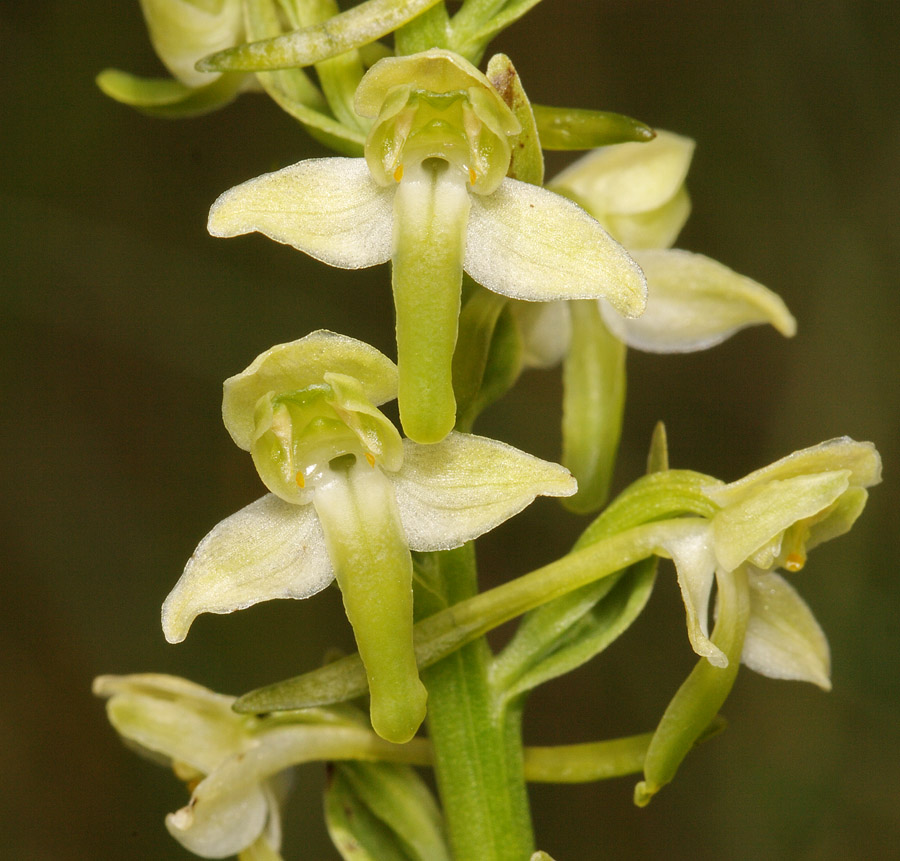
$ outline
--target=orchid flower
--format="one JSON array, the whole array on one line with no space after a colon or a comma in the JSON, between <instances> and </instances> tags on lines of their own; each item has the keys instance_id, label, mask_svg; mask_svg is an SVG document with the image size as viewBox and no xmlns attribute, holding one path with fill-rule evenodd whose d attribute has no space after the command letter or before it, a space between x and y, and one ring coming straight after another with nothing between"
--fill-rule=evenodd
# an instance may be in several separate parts
<instances>
[{"instance_id":1,"label":"orchid flower","mask_svg":"<svg viewBox=\"0 0 900 861\"><path fill-rule=\"evenodd\" d=\"M281 807L291 779L287 769L307 762L345 760L366 761L387 760L375 773L376 788L381 777L387 782L395 773L389 763L420 763L429 759L422 743L399 747L377 738L352 709L309 709L265 717L238 714L232 707L236 700L183 679L162 674L139 674L124 676L101 676L94 680L93 691L107 701L107 718L128 745L151 759L171 767L192 793L188 804L165 818L169 833L189 851L204 858L223 858L237 854L240 861L280 861ZM412 819L418 813L415 798L406 809Z\"/></svg>"},{"instance_id":2,"label":"orchid flower","mask_svg":"<svg viewBox=\"0 0 900 861\"><path fill-rule=\"evenodd\" d=\"M225 384L223 407L224 423L238 446L251 452L258 472L271 492L220 523L201 542L163 607L163 630L170 643L183 641L194 618L202 612L229 613L272 598L307 598L337 579L368 677L373 727L391 742L409 740L424 718L426 693L419 679L413 649L412 563L409 550L430 551L461 546L519 512L538 495L560 496L574 493L575 482L563 467L534 458L505 444L469 434L451 433L441 443L425 446L404 439L376 406L396 396L397 368L387 357L365 343L319 330L298 341L273 347Z\"/></svg>"},{"instance_id":3,"label":"orchid flower","mask_svg":"<svg viewBox=\"0 0 900 861\"><path fill-rule=\"evenodd\" d=\"M244 29L241 0L141 0L141 6L153 46L159 58L174 77L170 79L141 78L115 69L103 70L96 81L104 93L115 100L155 115L172 117L196 115L214 110L229 102L252 81L252 76L238 72L213 73L197 71L195 63L210 53L233 47L244 40Z\"/></svg>"},{"instance_id":4,"label":"orchid flower","mask_svg":"<svg viewBox=\"0 0 900 861\"><path fill-rule=\"evenodd\" d=\"M168 765L192 790L191 803L166 817L167 830L188 850L204 858L221 858L239 854L240 861L280 860L281 826L281 800L287 788L284 778L276 773L294 762L280 761L275 769L265 774L258 773L257 764L285 745L279 734L267 735L266 724L253 717L235 713L231 708L234 698L220 695L184 679L160 674L140 674L128 676L100 676L94 681L94 694L108 699L107 712L111 724L133 749L158 762ZM228 763L235 779L227 791L208 801L200 801L217 782L216 771ZM293 729L302 736L307 727L300 726Z\"/></svg>"},{"instance_id":5,"label":"orchid flower","mask_svg":"<svg viewBox=\"0 0 900 861\"><path fill-rule=\"evenodd\" d=\"M709 519L690 520L685 530L666 539L660 551L673 557L686 610L689 639L701 660L675 694L656 729L644 762L644 779L635 789L635 802L643 807L661 787L672 779L681 761L715 716L735 682L739 662L767 677L811 682L830 691L830 658L827 638L806 603L776 569L796 572L805 565L807 552L819 544L847 532L862 511L867 498L867 488L881 481L881 460L873 445L843 437L798 451L735 482L709 486L703 493L721 509ZM709 605L713 584L717 585L715 630L709 635Z\"/></svg>"},{"instance_id":6,"label":"orchid flower","mask_svg":"<svg viewBox=\"0 0 900 861\"><path fill-rule=\"evenodd\" d=\"M208 227L212 235L227 237L258 231L338 268L361 268L391 261L397 330L400 416L406 435L417 442L434 443L444 438L456 421L450 366L456 341L463 269L484 287L503 295L531 301L604 298L622 315L635 316L645 308L646 285L640 268L594 219L568 200L545 189L506 177L511 155L511 138L521 126L488 79L464 59L446 50L433 49L420 54L379 60L365 75L356 91L356 112L374 120L366 142L364 159L330 158L308 160L246 182L222 194L211 208Z\"/></svg>"},{"instance_id":7,"label":"orchid flower","mask_svg":"<svg viewBox=\"0 0 900 861\"><path fill-rule=\"evenodd\" d=\"M848 531L862 511L867 498L866 488L881 482L881 460L872 443L859 443L844 436L794 453L731 484L710 486L703 493L722 508L710 520L667 549L675 561L687 615L689 636L694 650L715 666L727 667L729 658L708 638L708 608L713 582L721 582L743 565L747 571L750 613L740 661L768 677L808 681L830 690L828 645L808 606L776 569L795 573L804 567L809 549Z\"/></svg>"}]
</instances>

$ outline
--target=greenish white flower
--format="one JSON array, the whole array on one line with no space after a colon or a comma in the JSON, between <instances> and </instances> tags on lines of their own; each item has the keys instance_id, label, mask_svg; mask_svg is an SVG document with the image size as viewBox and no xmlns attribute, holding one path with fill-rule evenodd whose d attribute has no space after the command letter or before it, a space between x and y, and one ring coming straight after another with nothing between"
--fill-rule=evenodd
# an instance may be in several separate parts
<instances>
[{"instance_id":1,"label":"greenish white flower","mask_svg":"<svg viewBox=\"0 0 900 861\"><path fill-rule=\"evenodd\" d=\"M97 84L111 98L153 114L168 116L186 116L208 112L224 105L252 81L252 77L242 73L199 72L195 67L196 62L210 53L233 47L244 40L244 28L241 0L141 0L141 6L152 44L160 60L173 75L173 79L156 79L142 78L114 69L107 69L98 76Z\"/></svg>"},{"instance_id":2,"label":"greenish white flower","mask_svg":"<svg viewBox=\"0 0 900 861\"><path fill-rule=\"evenodd\" d=\"M422 744L395 746L375 736L351 709L308 709L261 717L236 713L232 707L236 698L218 694L181 678L158 674L136 674L124 676L101 676L94 680L93 693L107 700L107 718L129 747L151 759L172 768L177 777L186 783L191 795L189 803L166 817L166 825L172 836L191 852L205 858L222 858L238 855L240 861L280 861L281 806L291 778L286 769L306 762L343 760L421 763L429 758Z\"/></svg>"},{"instance_id":3,"label":"greenish white flower","mask_svg":"<svg viewBox=\"0 0 900 861\"><path fill-rule=\"evenodd\" d=\"M660 552L673 557L686 610L689 638L700 659L669 703L653 735L644 759L644 779L635 786L635 804L644 807L661 788L673 779L681 762L717 715L736 680L739 662L768 677L812 682L825 690L831 689L828 641L806 603L775 569L783 568L794 573L804 566L808 549L848 531L866 503L866 488L881 481L881 461L874 446L844 437L799 451L732 484L712 484L702 492L720 509L708 519L688 520L661 540ZM711 635L708 628L710 594L716 584L716 622Z\"/></svg>"},{"instance_id":4,"label":"greenish white flower","mask_svg":"<svg viewBox=\"0 0 900 861\"><path fill-rule=\"evenodd\" d=\"M808 681L830 690L830 664L827 640L806 603L776 569L797 572L805 565L807 552L818 544L847 532L862 511L867 498L867 488L881 481L881 460L873 445L842 437L794 453L731 484L710 486L703 492L721 508L709 521L700 522L664 547L674 560L687 616L689 638L695 651L717 667L728 666L728 658L709 636L708 620L710 597L714 581L720 586L738 570L745 571L749 590L749 616L740 660L752 669L768 677Z\"/></svg>"},{"instance_id":5,"label":"greenish white flower","mask_svg":"<svg viewBox=\"0 0 900 861\"><path fill-rule=\"evenodd\" d=\"M191 788L192 798L188 805L166 817L167 830L187 849L203 858L222 858L238 854L242 861L278 860L281 840L280 806L287 787L279 771L294 763L282 758L272 770L258 768L261 761L271 761L274 753L284 751L284 729L268 732L277 725L232 711L233 697L220 695L184 679L160 674L141 674L128 676L99 676L94 683L94 694L108 699L107 712L111 724L133 750L172 768L175 774ZM209 789L220 783L217 770L227 768L233 783L210 795ZM306 726L287 730L302 740Z\"/></svg>"},{"instance_id":6,"label":"greenish white flower","mask_svg":"<svg viewBox=\"0 0 900 861\"><path fill-rule=\"evenodd\" d=\"M272 492L221 522L202 540L162 609L163 630L169 642L183 641L194 618L202 612L229 613L272 598L307 598L337 579L368 675L374 729L390 741L405 741L414 734L425 714L425 691L418 678L412 643L412 568L410 550L429 551L461 546L517 513L539 495L563 496L575 492L575 482L566 470L491 439L453 432L439 443L425 446L403 439L376 406L396 396L397 367L374 348L350 338L319 330L300 340L271 348L225 384L223 415L227 429L238 446L250 451L262 480Z\"/></svg>"},{"instance_id":7,"label":"greenish white flower","mask_svg":"<svg viewBox=\"0 0 900 861\"><path fill-rule=\"evenodd\" d=\"M486 288L503 295L531 301L604 298L623 316L642 313L647 288L639 267L594 219L570 201L547 190L505 177L510 161L510 137L519 131L519 123L485 76L458 55L435 49L416 55L380 60L365 75L356 93L357 113L374 119L362 159L330 158L309 160L251 180L222 194L210 210L209 231L219 237L258 231L335 267L360 268L392 261L397 326L400 414L406 435L418 442L438 442L452 429L456 415L450 368L456 339L463 269Z\"/></svg>"}]
</instances>

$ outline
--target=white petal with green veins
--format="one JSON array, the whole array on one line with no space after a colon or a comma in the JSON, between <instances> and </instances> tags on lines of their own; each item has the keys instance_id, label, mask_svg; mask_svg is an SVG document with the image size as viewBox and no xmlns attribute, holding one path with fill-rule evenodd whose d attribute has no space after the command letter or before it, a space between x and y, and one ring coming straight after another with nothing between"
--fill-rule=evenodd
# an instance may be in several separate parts
<instances>
[{"instance_id":1,"label":"white petal with green veins","mask_svg":"<svg viewBox=\"0 0 900 861\"><path fill-rule=\"evenodd\" d=\"M162 616L163 632L170 643L183 641L195 617L204 612L223 614L246 608L260 602L278 598L306 598L326 587L333 578L332 566L328 558L321 526L311 505L299 506L287 503L270 493L222 521L204 538L188 562L183 574L163 605Z\"/></svg>"},{"instance_id":2,"label":"white petal with green veins","mask_svg":"<svg viewBox=\"0 0 900 861\"><path fill-rule=\"evenodd\" d=\"M254 178L223 193L211 207L208 224L209 234L219 237L231 237L257 231L281 243L290 245L329 265L350 269L369 267L386 262L391 256L392 190L380 188L372 179L364 159L323 158L302 161L278 171Z\"/></svg>"},{"instance_id":3,"label":"white petal with green veins","mask_svg":"<svg viewBox=\"0 0 900 861\"><path fill-rule=\"evenodd\" d=\"M535 301L566 299L606 298L622 315L635 316L643 312L647 294L646 283L640 268L621 246L594 219L572 202L545 189L507 178L492 195L472 195L464 269L477 281L490 290L514 298Z\"/></svg>"},{"instance_id":4,"label":"white petal with green veins","mask_svg":"<svg viewBox=\"0 0 900 861\"><path fill-rule=\"evenodd\" d=\"M826 637L808 606L789 583L777 574L750 569L749 577L751 610L741 661L755 671L771 678L788 679L812 682L825 690L830 690L830 653Z\"/></svg>"},{"instance_id":5,"label":"white petal with green veins","mask_svg":"<svg viewBox=\"0 0 900 861\"><path fill-rule=\"evenodd\" d=\"M680 250L651 250L631 252L645 273L648 284L648 304L640 318L626 320L607 310L604 317L610 329L631 347L650 352L684 352L705 349L719 343L746 326L769 322L782 334L789 337L796 332L796 322L779 296L756 282L702 255Z\"/></svg>"},{"instance_id":6,"label":"white petal with green veins","mask_svg":"<svg viewBox=\"0 0 900 861\"><path fill-rule=\"evenodd\" d=\"M415 550L436 550L456 547L483 534L521 511L539 495L568 496L576 491L575 481L564 467L534 457L503 443L474 435L451 432L444 440L433 445L424 446L405 441L404 468L389 477L393 483L401 518L411 548Z\"/></svg>"}]
</instances>

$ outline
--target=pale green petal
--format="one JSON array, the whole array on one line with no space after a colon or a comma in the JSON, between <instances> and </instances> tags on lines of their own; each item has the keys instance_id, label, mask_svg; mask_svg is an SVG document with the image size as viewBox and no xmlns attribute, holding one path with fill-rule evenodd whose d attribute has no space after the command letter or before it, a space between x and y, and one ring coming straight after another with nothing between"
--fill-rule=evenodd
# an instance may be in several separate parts
<instances>
[{"instance_id":1,"label":"pale green petal","mask_svg":"<svg viewBox=\"0 0 900 861\"><path fill-rule=\"evenodd\" d=\"M691 201L686 188L682 186L673 197L661 206L655 209L633 214L602 213L596 212L592 213L616 240L620 242L632 252L642 249L668 248L673 245L691 212ZM577 200L575 201L584 206L584 202ZM591 207L585 206L589 212Z\"/></svg>"},{"instance_id":2,"label":"pale green petal","mask_svg":"<svg viewBox=\"0 0 900 861\"><path fill-rule=\"evenodd\" d=\"M271 798L264 784L258 782L236 786L217 800L215 804L189 805L166 816L166 826L170 834L189 851L203 858L226 858L236 854L251 845L259 838L266 826L270 813Z\"/></svg>"},{"instance_id":3,"label":"pale green petal","mask_svg":"<svg viewBox=\"0 0 900 861\"><path fill-rule=\"evenodd\" d=\"M217 694L201 686L177 677L160 674L137 674L126 676L101 676L94 681L93 691L97 696L108 697L107 712L111 724L124 739L152 758L187 765L206 775L226 757L238 750L243 742L246 719L234 713L231 708L234 698Z\"/></svg>"},{"instance_id":4,"label":"pale green petal","mask_svg":"<svg viewBox=\"0 0 900 861\"><path fill-rule=\"evenodd\" d=\"M657 136L649 142L624 143L597 149L584 156L554 178L550 187L577 198L591 213L601 217L607 213L632 214L655 210L673 198L685 181L695 145L692 139L657 129Z\"/></svg>"},{"instance_id":5,"label":"pale green petal","mask_svg":"<svg viewBox=\"0 0 900 861\"><path fill-rule=\"evenodd\" d=\"M817 517L809 526L809 534L806 542L806 549L810 550L822 543L847 533L853 525L862 512L868 499L868 493L864 488L851 487L833 504L824 517Z\"/></svg>"},{"instance_id":6,"label":"pale green petal","mask_svg":"<svg viewBox=\"0 0 900 861\"><path fill-rule=\"evenodd\" d=\"M826 637L807 605L790 584L777 574L750 569L750 591L751 613L743 649L742 662L755 671L771 678L800 680L812 682L825 690L830 690L830 653Z\"/></svg>"},{"instance_id":7,"label":"pale green petal","mask_svg":"<svg viewBox=\"0 0 900 861\"><path fill-rule=\"evenodd\" d=\"M849 470L849 484L858 487L868 487L881 482L881 457L871 442L858 442L846 436L833 439L808 448L797 451L732 483L704 489L704 493L722 507L732 504L760 485L774 479L783 479L801 475L828 471Z\"/></svg>"},{"instance_id":8,"label":"pale green petal","mask_svg":"<svg viewBox=\"0 0 900 861\"><path fill-rule=\"evenodd\" d=\"M241 851L238 855L238 861L283 861L283 856L273 848L271 843L265 836L261 836L253 844Z\"/></svg>"},{"instance_id":9,"label":"pale green petal","mask_svg":"<svg viewBox=\"0 0 900 861\"><path fill-rule=\"evenodd\" d=\"M324 375L329 372L342 374L359 380L364 394L373 404L380 404L397 396L397 370L393 362L373 347L361 341L325 330L318 330L297 341L274 346L257 357L244 371L226 380L224 384L223 417L226 427L237 445L244 450L250 450L255 431L254 411L258 399L269 392L282 393L291 392L324 382Z\"/></svg>"},{"instance_id":10,"label":"pale green petal","mask_svg":"<svg viewBox=\"0 0 900 861\"><path fill-rule=\"evenodd\" d=\"M257 231L281 243L290 245L331 266L350 269L363 268L386 262L391 256L392 206L393 190L381 188L372 179L364 159L324 158L305 160L281 170L254 178L223 193L211 207L208 224L209 234L219 237L231 237Z\"/></svg>"},{"instance_id":11,"label":"pale green petal","mask_svg":"<svg viewBox=\"0 0 900 861\"><path fill-rule=\"evenodd\" d=\"M212 82L218 75L196 71L195 63L207 54L234 46L240 40L243 29L240 0L147 0L140 0L151 40L158 56L175 77L189 87L201 87Z\"/></svg>"},{"instance_id":12,"label":"pale green petal","mask_svg":"<svg viewBox=\"0 0 900 861\"><path fill-rule=\"evenodd\" d=\"M640 317L627 320L607 309L603 317L611 331L632 348L658 353L685 352L705 349L721 342L744 327L768 322L786 337L796 332L796 322L781 299L776 294L754 281L705 256L681 250L651 250L631 253L643 270L648 282L648 300L646 309Z\"/></svg>"},{"instance_id":13,"label":"pale green petal","mask_svg":"<svg viewBox=\"0 0 900 861\"><path fill-rule=\"evenodd\" d=\"M525 367L549 368L561 363L570 345L573 324L567 302L526 303L522 302L510 304L519 326L523 342L522 362Z\"/></svg>"},{"instance_id":14,"label":"pale green petal","mask_svg":"<svg viewBox=\"0 0 900 861\"><path fill-rule=\"evenodd\" d=\"M715 556L713 552L711 531L707 522L701 521L693 528L673 533L660 548L673 559L686 612L688 633L692 647L697 654L708 659L713 666L723 668L728 666L727 656L710 640L708 623L710 594L715 577Z\"/></svg>"},{"instance_id":15,"label":"pale green petal","mask_svg":"<svg viewBox=\"0 0 900 861\"><path fill-rule=\"evenodd\" d=\"M163 605L162 616L163 632L170 643L183 641L195 617L204 612L223 614L246 608L260 602L280 598L307 598L324 588L334 579L321 528L312 506L290 505L270 493L218 524L202 541L187 564L183 574Z\"/></svg>"},{"instance_id":16,"label":"pale green petal","mask_svg":"<svg viewBox=\"0 0 900 861\"><path fill-rule=\"evenodd\" d=\"M389 476L394 485L400 514L411 548L415 550L440 550L459 546L494 528L523 509L539 495L568 496L576 491L575 481L564 467L536 458L503 443L474 435L451 432L442 442L432 445L418 445L405 440L404 465L400 471Z\"/></svg>"},{"instance_id":17,"label":"pale green petal","mask_svg":"<svg viewBox=\"0 0 900 861\"><path fill-rule=\"evenodd\" d=\"M489 79L474 66L458 54L438 48L431 49L414 55L385 58L374 65L365 76L355 94L355 108L360 115L373 118L377 116L390 90L395 87L414 83L415 89L438 94L468 90L473 87L483 91L490 105L490 119L492 127L505 134L512 134L520 131L520 125Z\"/></svg>"},{"instance_id":18,"label":"pale green petal","mask_svg":"<svg viewBox=\"0 0 900 861\"><path fill-rule=\"evenodd\" d=\"M850 470L839 470L766 482L750 491L737 502L728 505L715 515L712 522L716 556L721 566L730 572L769 542L779 545L781 533L796 522L817 514L835 502L848 489ZM770 555L772 560L778 556L779 546L773 546Z\"/></svg>"},{"instance_id":19,"label":"pale green petal","mask_svg":"<svg viewBox=\"0 0 900 861\"><path fill-rule=\"evenodd\" d=\"M545 189L506 178L492 195L472 195L464 269L477 281L487 288L506 296L533 301L599 298L607 299L620 313L631 316L642 313L646 300L646 282L640 269L628 254L593 218L572 202Z\"/></svg>"}]
</instances>

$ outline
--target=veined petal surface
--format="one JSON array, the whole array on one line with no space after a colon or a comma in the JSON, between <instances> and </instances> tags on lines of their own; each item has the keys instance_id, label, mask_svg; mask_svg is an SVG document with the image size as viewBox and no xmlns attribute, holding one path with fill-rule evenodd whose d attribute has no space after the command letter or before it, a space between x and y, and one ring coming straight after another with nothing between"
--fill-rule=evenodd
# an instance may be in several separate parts
<instances>
[{"instance_id":1,"label":"veined petal surface","mask_svg":"<svg viewBox=\"0 0 900 861\"><path fill-rule=\"evenodd\" d=\"M448 549L459 546L494 528L523 509L539 495L568 496L575 492L576 482L562 466L538 459L504 443L474 435L451 432L442 442L431 445L416 445L404 439L404 462L400 472L388 475L394 485L400 515L411 549L420 551Z\"/></svg>"},{"instance_id":2,"label":"veined petal surface","mask_svg":"<svg viewBox=\"0 0 900 861\"><path fill-rule=\"evenodd\" d=\"M135 674L126 676L101 676L94 680L93 691L97 696L108 698L107 711L110 722L119 734L148 757L188 766L204 774L208 773L243 744L245 719L231 710L234 697L217 694L201 686L180 678L163 674Z\"/></svg>"},{"instance_id":3,"label":"veined petal surface","mask_svg":"<svg viewBox=\"0 0 900 861\"><path fill-rule=\"evenodd\" d=\"M548 301L556 299L607 299L622 315L635 316L643 312L647 294L646 282L640 268L621 246L594 219L574 203L543 188L508 178L490 195L472 195L464 268L477 281L490 290L514 298L532 301Z\"/></svg>"},{"instance_id":4,"label":"veined petal surface","mask_svg":"<svg viewBox=\"0 0 900 861\"><path fill-rule=\"evenodd\" d=\"M334 577L319 521L311 505L300 506L287 503L272 494L268 494L219 523L202 541L189 561L180 579L164 603L162 613L163 632L170 643L183 641L195 617L204 612L223 614L246 608L260 602L280 598L306 598L326 587Z\"/></svg>"},{"instance_id":5,"label":"veined petal surface","mask_svg":"<svg viewBox=\"0 0 900 861\"><path fill-rule=\"evenodd\" d=\"M350 269L363 268L386 262L392 254L392 206L393 190L381 188L372 179L364 159L338 158L308 159L280 170L254 178L223 193L211 207L208 224L209 233L218 237L230 237L257 231L274 240L291 246L331 266Z\"/></svg>"},{"instance_id":6,"label":"veined petal surface","mask_svg":"<svg viewBox=\"0 0 900 861\"><path fill-rule=\"evenodd\" d=\"M715 515L712 522L716 556L720 565L730 572L767 543L776 538L793 524L817 514L832 504L847 490L849 473L846 469L798 477L769 481L736 503L727 506Z\"/></svg>"}]
</instances>

